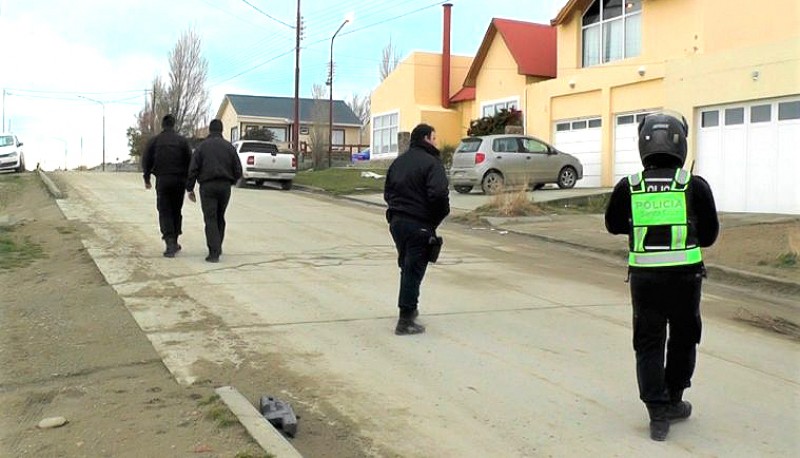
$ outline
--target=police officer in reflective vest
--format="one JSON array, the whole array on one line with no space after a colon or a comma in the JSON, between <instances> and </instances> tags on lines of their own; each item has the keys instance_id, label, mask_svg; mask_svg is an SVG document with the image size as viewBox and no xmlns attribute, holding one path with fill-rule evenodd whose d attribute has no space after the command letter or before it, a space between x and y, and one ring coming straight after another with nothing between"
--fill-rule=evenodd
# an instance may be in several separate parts
<instances>
[{"instance_id":1,"label":"police officer in reflective vest","mask_svg":"<svg viewBox=\"0 0 800 458\"><path fill-rule=\"evenodd\" d=\"M626 234L629 238L629 277L633 309L633 341L640 398L646 405L650 420L650 435L653 440L664 441L668 435L670 422L689 418L692 410L691 404L683 399L683 391L690 386L696 360L696 348L701 336L700 300L702 280L705 274L700 247L710 247L716 239L719 227L713 196L707 181L682 168L686 159L688 127L683 116L664 113L647 115L638 125L638 147L644 170L619 181L612 193L605 215L606 229L613 234Z\"/></svg>"}]
</instances>

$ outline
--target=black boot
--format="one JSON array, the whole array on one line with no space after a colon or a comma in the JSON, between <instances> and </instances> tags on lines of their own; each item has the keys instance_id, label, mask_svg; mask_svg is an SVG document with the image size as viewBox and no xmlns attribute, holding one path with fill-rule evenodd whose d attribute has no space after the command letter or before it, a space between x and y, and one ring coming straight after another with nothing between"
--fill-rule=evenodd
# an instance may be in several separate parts
<instances>
[{"instance_id":1,"label":"black boot","mask_svg":"<svg viewBox=\"0 0 800 458\"><path fill-rule=\"evenodd\" d=\"M650 426L650 436L652 440L658 441L662 441L666 440L670 428L670 424L667 415L668 405L648 405L647 408L650 419L649 428Z\"/></svg>"},{"instance_id":2,"label":"black boot","mask_svg":"<svg viewBox=\"0 0 800 458\"><path fill-rule=\"evenodd\" d=\"M420 334L425 332L425 327L420 324L415 322L413 318L400 318L396 326L395 333L397 335L407 335Z\"/></svg>"},{"instance_id":3,"label":"black boot","mask_svg":"<svg viewBox=\"0 0 800 458\"><path fill-rule=\"evenodd\" d=\"M683 401L682 398L683 390L676 390L674 391L670 391L670 403L667 409L666 414L668 420L673 421L681 420L689 418L692 412L692 405L687 401Z\"/></svg>"},{"instance_id":4,"label":"black boot","mask_svg":"<svg viewBox=\"0 0 800 458\"><path fill-rule=\"evenodd\" d=\"M174 258L176 253L180 250L179 246L177 243L176 239L171 238L165 240L166 248L164 252L163 251L163 256L169 258Z\"/></svg>"}]
</instances>

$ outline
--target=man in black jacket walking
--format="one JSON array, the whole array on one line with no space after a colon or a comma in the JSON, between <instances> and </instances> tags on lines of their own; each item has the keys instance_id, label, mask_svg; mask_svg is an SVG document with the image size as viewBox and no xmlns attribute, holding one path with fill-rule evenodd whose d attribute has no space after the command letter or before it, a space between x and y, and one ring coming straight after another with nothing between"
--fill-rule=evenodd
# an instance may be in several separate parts
<instances>
[{"instance_id":1,"label":"man in black jacket walking","mask_svg":"<svg viewBox=\"0 0 800 458\"><path fill-rule=\"evenodd\" d=\"M401 276L398 302L399 318L395 331L397 335L419 334L425 332L425 327L415 321L418 314L418 299L421 285L429 260L431 242L435 241L436 229L450 212L448 182L436 143L436 133L432 126L420 123L411 133L409 150L398 156L389 168L385 183L384 198L388 205L386 216L390 226L390 231L398 252L398 264L401 270Z\"/></svg>"},{"instance_id":2,"label":"man in black jacket walking","mask_svg":"<svg viewBox=\"0 0 800 458\"><path fill-rule=\"evenodd\" d=\"M172 258L181 248L177 241L182 232L182 218L183 194L186 182L191 155L191 149L186 139L174 130L176 120L172 114L168 114L162 118L162 132L155 137L148 143L142 158L142 164L146 189L151 189L151 174L156 176L157 207L159 215L159 225L166 247L163 256Z\"/></svg>"},{"instance_id":3,"label":"man in black jacket walking","mask_svg":"<svg viewBox=\"0 0 800 458\"><path fill-rule=\"evenodd\" d=\"M629 276L633 310L633 340L640 399L645 403L650 419L650 437L661 442L666 439L671 421L686 419L691 415L692 405L682 399L684 389L690 387L696 361L696 348L701 336L700 300L702 279L705 273L700 247L712 246L718 234L719 226L713 195L707 181L682 168L686 159L688 126L682 116L659 113L646 116L639 124L639 150L644 170L637 174L621 179L612 193L605 216L607 230L613 234L629 235Z\"/></svg>"},{"instance_id":4,"label":"man in black jacket walking","mask_svg":"<svg viewBox=\"0 0 800 458\"><path fill-rule=\"evenodd\" d=\"M205 261L217 263L222 252L222 243L224 239L226 225L225 218L225 212L230 199L231 187L242 175L242 170L238 155L234 146L222 137L223 126L221 120L213 119L209 126L209 135L197 148L191 159L186 189L190 200L196 202L194 191L195 181L200 184L201 205L204 218L206 240L209 253Z\"/></svg>"}]
</instances>

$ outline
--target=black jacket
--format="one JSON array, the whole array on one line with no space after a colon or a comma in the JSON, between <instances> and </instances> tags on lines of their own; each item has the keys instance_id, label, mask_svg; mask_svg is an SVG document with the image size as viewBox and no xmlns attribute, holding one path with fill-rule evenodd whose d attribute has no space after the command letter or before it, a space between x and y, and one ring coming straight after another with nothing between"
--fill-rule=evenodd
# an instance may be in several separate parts
<instances>
[{"instance_id":1,"label":"black jacket","mask_svg":"<svg viewBox=\"0 0 800 458\"><path fill-rule=\"evenodd\" d=\"M445 170L440 158L440 153L434 146L427 143L411 145L408 151L398 156L388 169L384 192L384 199L388 205L386 215L389 223L393 217L405 217L429 225L435 229L450 212L448 181Z\"/></svg>"},{"instance_id":2,"label":"black jacket","mask_svg":"<svg viewBox=\"0 0 800 458\"><path fill-rule=\"evenodd\" d=\"M175 175L183 177L187 176L192 153L188 141L182 136L172 129L165 129L155 137L149 141L142 157L142 164L144 180L146 184L150 184L150 177L152 173L157 176L168 175Z\"/></svg>"},{"instance_id":3,"label":"black jacket","mask_svg":"<svg viewBox=\"0 0 800 458\"><path fill-rule=\"evenodd\" d=\"M689 224L693 226L699 247L709 247L714 243L718 235L719 227L717 212L712 192L706 180L699 176L693 174L686 190L687 206L689 210ZM624 178L618 182L613 191L608 204L605 215L605 222L607 230L612 234L624 234L632 237L631 195L628 179ZM695 266L664 267L659 269L672 270L678 270L695 269L703 265ZM672 175L675 169L671 168ZM654 268L645 268L652 271ZM632 267L630 269L642 269Z\"/></svg>"},{"instance_id":4,"label":"black jacket","mask_svg":"<svg viewBox=\"0 0 800 458\"><path fill-rule=\"evenodd\" d=\"M233 184L242 177L242 170L240 161L235 147L218 133L212 133L198 146L192 156L186 188L188 192L193 190L196 182L202 183L213 180L224 180Z\"/></svg>"}]
</instances>

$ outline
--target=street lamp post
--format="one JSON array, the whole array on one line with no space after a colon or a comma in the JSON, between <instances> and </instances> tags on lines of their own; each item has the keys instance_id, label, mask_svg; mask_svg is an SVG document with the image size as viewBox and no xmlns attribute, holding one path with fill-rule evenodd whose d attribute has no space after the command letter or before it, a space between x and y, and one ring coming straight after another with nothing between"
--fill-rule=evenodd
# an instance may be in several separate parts
<instances>
[{"instance_id":1,"label":"street lamp post","mask_svg":"<svg viewBox=\"0 0 800 458\"><path fill-rule=\"evenodd\" d=\"M105 171L105 165L106 161L105 156L106 156L105 139L105 106L104 102L87 97L83 96L78 96L78 97L100 104L102 107L102 163L101 167L102 171Z\"/></svg>"},{"instance_id":2,"label":"street lamp post","mask_svg":"<svg viewBox=\"0 0 800 458\"><path fill-rule=\"evenodd\" d=\"M333 136L333 80L334 72L333 49L334 40L338 34L346 24L352 21L353 18L352 13L347 15L343 22L332 36L331 40L330 51L329 74L327 83L329 87L329 135L328 168L332 167L332 152L333 146L332 142Z\"/></svg>"}]
</instances>

